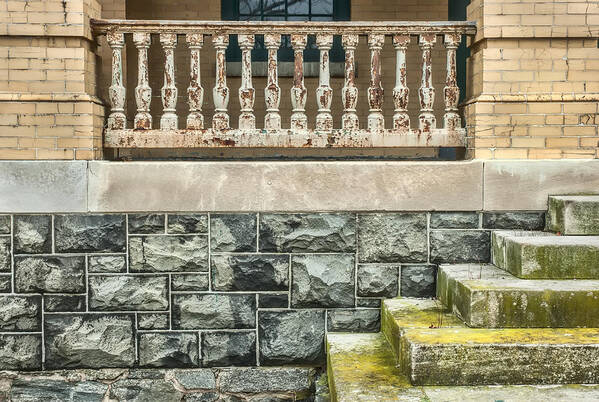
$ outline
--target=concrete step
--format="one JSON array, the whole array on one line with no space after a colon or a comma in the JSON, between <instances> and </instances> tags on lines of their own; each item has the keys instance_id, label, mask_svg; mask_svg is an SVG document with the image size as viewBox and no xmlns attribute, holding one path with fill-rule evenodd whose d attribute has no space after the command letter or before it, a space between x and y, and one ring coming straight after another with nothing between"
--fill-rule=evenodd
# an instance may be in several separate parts
<instances>
[{"instance_id":1,"label":"concrete step","mask_svg":"<svg viewBox=\"0 0 599 402\"><path fill-rule=\"evenodd\" d=\"M406 329L401 339L401 357L400 364L403 372L413 385L447 385L534 384L591 384L599 382L599 329L499 329L441 328L439 329Z\"/></svg>"},{"instance_id":2,"label":"concrete step","mask_svg":"<svg viewBox=\"0 0 599 402\"><path fill-rule=\"evenodd\" d=\"M440 265L437 278L437 296L447 308L460 317L469 327L482 328L560 328L599 327L599 280L536 280L520 279L492 265L484 264L462 264L460 265Z\"/></svg>"},{"instance_id":3,"label":"concrete step","mask_svg":"<svg viewBox=\"0 0 599 402\"><path fill-rule=\"evenodd\" d=\"M330 333L327 335L328 381L332 401L352 402L357 401L427 401L436 402L445 401L466 402L475 401L479 402L514 401L586 401L599 400L599 385L563 385L471 386L412 386L407 378L397 366L390 350L381 334L348 334Z\"/></svg>"},{"instance_id":4,"label":"concrete step","mask_svg":"<svg viewBox=\"0 0 599 402\"><path fill-rule=\"evenodd\" d=\"M599 235L599 195L579 195L575 196L549 196L547 220L547 230L555 232L559 232L564 235Z\"/></svg>"}]
</instances>

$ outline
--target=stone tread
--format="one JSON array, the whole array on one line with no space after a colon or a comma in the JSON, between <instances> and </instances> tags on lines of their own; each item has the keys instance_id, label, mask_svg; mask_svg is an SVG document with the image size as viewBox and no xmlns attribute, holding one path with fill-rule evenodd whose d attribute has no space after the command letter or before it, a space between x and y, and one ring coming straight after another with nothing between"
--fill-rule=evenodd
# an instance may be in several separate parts
<instances>
[{"instance_id":1,"label":"stone tread","mask_svg":"<svg viewBox=\"0 0 599 402\"><path fill-rule=\"evenodd\" d=\"M599 195L570 195L566 196L549 196L547 220L546 229L552 231L567 235L599 235Z\"/></svg>"}]
</instances>

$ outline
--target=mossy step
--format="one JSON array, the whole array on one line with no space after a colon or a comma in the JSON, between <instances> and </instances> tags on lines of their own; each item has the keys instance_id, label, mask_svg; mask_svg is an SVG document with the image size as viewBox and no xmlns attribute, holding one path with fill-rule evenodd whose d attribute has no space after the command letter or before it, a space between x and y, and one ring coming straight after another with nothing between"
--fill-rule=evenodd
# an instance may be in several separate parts
<instances>
[{"instance_id":1,"label":"mossy step","mask_svg":"<svg viewBox=\"0 0 599 402\"><path fill-rule=\"evenodd\" d=\"M486 264L462 264L460 265L441 265L438 272L437 283L437 294L441 301L470 327L483 328L559 328L599 327L599 280L534 280L520 279L494 266Z\"/></svg>"},{"instance_id":2,"label":"mossy step","mask_svg":"<svg viewBox=\"0 0 599 402\"><path fill-rule=\"evenodd\" d=\"M591 384L599 382L599 329L484 329L462 328L441 328L439 329L406 329L401 339L401 365L402 371L414 385L468 385L513 384Z\"/></svg>"},{"instance_id":3,"label":"mossy step","mask_svg":"<svg viewBox=\"0 0 599 402\"><path fill-rule=\"evenodd\" d=\"M332 401L348 402L361 401L429 401L433 402L448 401L462 402L467 401L487 402L506 401L582 401L599 400L599 386L589 385L513 386L479 386L475 387L457 386L452 387L438 386L415 387L410 384L407 378L396 365L390 350L381 334L348 334L330 333L327 335L328 379Z\"/></svg>"},{"instance_id":4,"label":"mossy step","mask_svg":"<svg viewBox=\"0 0 599 402\"><path fill-rule=\"evenodd\" d=\"M550 236L555 237L555 233L535 231L525 231L503 230L492 231L491 240L492 255L491 262L496 266L503 269L506 269L506 241L508 238L519 237L545 237Z\"/></svg>"},{"instance_id":5,"label":"mossy step","mask_svg":"<svg viewBox=\"0 0 599 402\"><path fill-rule=\"evenodd\" d=\"M580 195L576 196L549 196L547 220L547 230L558 232L565 235L599 235L599 195Z\"/></svg>"},{"instance_id":6,"label":"mossy step","mask_svg":"<svg viewBox=\"0 0 599 402\"><path fill-rule=\"evenodd\" d=\"M503 262L501 257L494 259L499 267L504 269L516 276L525 279L599 279L599 236L521 236L495 234L493 240L493 247L494 253L503 254Z\"/></svg>"}]
</instances>

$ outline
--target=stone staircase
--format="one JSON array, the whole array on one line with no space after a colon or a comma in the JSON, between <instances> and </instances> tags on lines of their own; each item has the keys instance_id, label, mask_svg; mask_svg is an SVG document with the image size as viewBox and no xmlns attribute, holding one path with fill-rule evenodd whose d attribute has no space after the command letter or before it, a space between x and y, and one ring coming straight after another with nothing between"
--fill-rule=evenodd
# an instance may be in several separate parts
<instances>
[{"instance_id":1,"label":"stone staircase","mask_svg":"<svg viewBox=\"0 0 599 402\"><path fill-rule=\"evenodd\" d=\"M392 299L383 301L380 334L327 334L329 386L334 401L456 401L599 400L599 342L599 196L551 196L549 200L547 232L513 231L497 231L492 234L492 264L440 265L437 278L437 300Z\"/></svg>"}]
</instances>

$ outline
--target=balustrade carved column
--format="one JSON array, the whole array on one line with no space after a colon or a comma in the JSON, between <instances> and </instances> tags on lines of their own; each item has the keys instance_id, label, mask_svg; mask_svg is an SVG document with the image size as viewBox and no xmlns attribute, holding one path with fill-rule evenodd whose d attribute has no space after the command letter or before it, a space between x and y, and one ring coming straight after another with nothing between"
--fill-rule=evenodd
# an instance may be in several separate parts
<instances>
[{"instance_id":1,"label":"balustrade carved column","mask_svg":"<svg viewBox=\"0 0 599 402\"><path fill-rule=\"evenodd\" d=\"M137 108L137 112L134 121L134 128L138 130L147 130L152 128L152 118L150 112L150 107L152 91L149 85L148 72L148 61L147 52L151 42L151 38L149 33L136 33L133 34L133 40L138 52L138 81L135 93Z\"/></svg>"},{"instance_id":2,"label":"balustrade carved column","mask_svg":"<svg viewBox=\"0 0 599 402\"><path fill-rule=\"evenodd\" d=\"M291 34L291 41L294 51L294 77L293 86L291 89L291 102L292 106L291 127L292 130L307 130L307 117L305 111L306 98L307 94L307 90L304 84L303 61L303 52L307 42L307 35L303 34Z\"/></svg>"},{"instance_id":3,"label":"balustrade carved column","mask_svg":"<svg viewBox=\"0 0 599 402\"><path fill-rule=\"evenodd\" d=\"M227 111L229 99L229 89L227 86L225 51L228 45L229 39L228 35L225 34L213 35L212 41L216 51L216 77L215 86L213 89L213 95L215 110L213 117L212 124L213 128L217 130L224 130L230 128L229 121L229 116Z\"/></svg>"},{"instance_id":4,"label":"balustrade carved column","mask_svg":"<svg viewBox=\"0 0 599 402\"><path fill-rule=\"evenodd\" d=\"M112 50L112 82L109 88L109 98L111 106L111 110L107 123L109 128L115 130L121 130L126 128L126 117L124 113L126 90L123 84L122 59L122 51L124 44L124 34L117 31L107 33L107 41Z\"/></svg>"},{"instance_id":5,"label":"balustrade carved column","mask_svg":"<svg viewBox=\"0 0 599 402\"><path fill-rule=\"evenodd\" d=\"M254 46L255 39L253 34L241 34L237 36L242 53L241 66L242 66L241 77L241 84L239 90L240 111L239 122L239 129L255 129L256 125L256 121L253 109L255 98L255 90L252 84L252 70L251 51Z\"/></svg>"},{"instance_id":6,"label":"balustrade carved column","mask_svg":"<svg viewBox=\"0 0 599 402\"><path fill-rule=\"evenodd\" d=\"M359 122L356 109L358 98L358 89L355 84L355 61L354 54L358 44L359 36L354 34L342 35L342 43L345 49L345 74L344 86L342 89L342 101L344 109L344 113L342 117L342 129L355 130L359 129Z\"/></svg>"},{"instance_id":7,"label":"balustrade carved column","mask_svg":"<svg viewBox=\"0 0 599 402\"><path fill-rule=\"evenodd\" d=\"M265 46L268 51L268 61L267 84L264 91L265 96L266 112L264 126L266 130L281 130L281 117L279 111L280 100L281 94L281 90L278 84L278 75L277 52L281 42L281 34L265 34L264 38Z\"/></svg>"},{"instance_id":8,"label":"balustrade carved column","mask_svg":"<svg viewBox=\"0 0 599 402\"><path fill-rule=\"evenodd\" d=\"M368 89L369 112L368 119L368 129L371 131L378 131L384 129L384 117L382 113L382 108L384 91L381 80L381 62L380 58L385 36L382 34L369 34L368 39L368 44L371 52L370 85Z\"/></svg>"},{"instance_id":9,"label":"balustrade carved column","mask_svg":"<svg viewBox=\"0 0 599 402\"><path fill-rule=\"evenodd\" d=\"M406 35L394 35L393 39L393 43L396 50L396 83L393 92L393 96L395 111L393 118L393 128L396 130L410 130L410 120L407 109L409 98L409 89L407 85L406 55L406 51L410 41L410 36Z\"/></svg>"},{"instance_id":10,"label":"balustrade carved column","mask_svg":"<svg viewBox=\"0 0 599 402\"><path fill-rule=\"evenodd\" d=\"M204 129L204 119L202 113L203 96L204 91L201 85L200 64L200 51L203 45L203 33L188 33L186 36L186 41L190 49L190 83L187 90L189 107L189 113L187 119L187 129Z\"/></svg>"},{"instance_id":11,"label":"balustrade carved column","mask_svg":"<svg viewBox=\"0 0 599 402\"><path fill-rule=\"evenodd\" d=\"M461 120L458 114L459 88L457 84L456 55L456 51L459 45L461 38L461 34L444 34L444 42L447 49L447 72L446 85L444 89L445 110L444 119L444 128L448 130L454 130L461 127Z\"/></svg>"},{"instance_id":12,"label":"balustrade carved column","mask_svg":"<svg viewBox=\"0 0 599 402\"><path fill-rule=\"evenodd\" d=\"M436 34L423 34L419 36L419 45L422 51L422 77L419 92L420 103L421 109L419 117L419 129L425 132L429 132L436 127L436 120L433 109L435 96L435 90L432 83L432 61L431 50L436 42Z\"/></svg>"},{"instance_id":13,"label":"balustrade carved column","mask_svg":"<svg viewBox=\"0 0 599 402\"><path fill-rule=\"evenodd\" d=\"M176 107L178 92L175 81L175 73L174 52L177 42L177 35L173 33L164 33L160 35L160 41L164 50L165 58L164 83L161 91L163 107L163 112L160 123L160 128L164 130L173 130L178 128L178 117L176 113Z\"/></svg>"},{"instance_id":14,"label":"balustrade carved column","mask_svg":"<svg viewBox=\"0 0 599 402\"><path fill-rule=\"evenodd\" d=\"M316 90L316 94L318 109L318 113L316 119L316 130L323 131L331 131L333 128L333 121L331 111L332 95L333 91L330 85L330 75L329 66L330 62L329 57L329 52L332 46L333 40L333 36L329 34L316 34L316 43L320 51L319 76L319 85Z\"/></svg>"}]
</instances>

